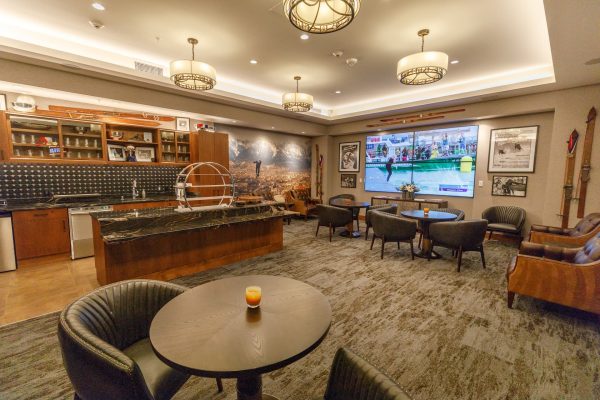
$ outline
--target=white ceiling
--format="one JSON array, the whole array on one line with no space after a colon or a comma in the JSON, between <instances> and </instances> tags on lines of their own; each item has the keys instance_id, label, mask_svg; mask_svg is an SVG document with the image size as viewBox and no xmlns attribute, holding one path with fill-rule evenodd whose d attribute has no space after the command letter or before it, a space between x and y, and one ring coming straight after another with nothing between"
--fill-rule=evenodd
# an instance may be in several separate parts
<instances>
[{"instance_id":1,"label":"white ceiling","mask_svg":"<svg viewBox=\"0 0 600 400\"><path fill-rule=\"evenodd\" d=\"M282 14L281 0L173 0L169 1L131 0L100 0L107 8L103 12L92 9L90 0L0 0L0 46L41 56L51 56L85 68L91 66L139 78L145 75L132 71L133 61L138 60L167 68L170 60L191 56L186 37L198 37L197 58L217 68L218 82L212 96L236 99L280 109L281 93L294 89L293 75L301 75L300 89L315 96L315 111L311 115L330 120L403 108L425 102L456 99L548 84L555 81L551 48L543 0L365 0L356 19L348 28L332 34L312 35L308 41L299 40L300 32L291 25ZM447 76L438 83L421 87L410 87L400 84L395 77L397 59L419 50L420 44L416 31L426 27L432 30L425 43L425 50L442 50L461 63L450 66ZM545 0L549 15L560 14L561 0ZM597 0L576 0L591 11L597 12ZM106 26L97 31L88 24L89 19L97 19ZM348 57L356 57L360 62L351 69L343 61ZM345 55L339 59L329 54L341 49ZM157 78L157 83L170 84L166 78ZM579 75L577 83L592 79ZM250 65L249 59L258 59L258 65Z\"/></svg>"}]
</instances>

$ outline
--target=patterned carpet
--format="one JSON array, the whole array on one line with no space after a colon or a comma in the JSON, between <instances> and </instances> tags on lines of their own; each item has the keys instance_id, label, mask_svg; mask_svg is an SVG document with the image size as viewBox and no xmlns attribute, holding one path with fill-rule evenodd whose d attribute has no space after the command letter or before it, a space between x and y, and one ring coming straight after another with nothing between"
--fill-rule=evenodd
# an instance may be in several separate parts
<instances>
[{"instance_id":1,"label":"patterned carpet","mask_svg":"<svg viewBox=\"0 0 600 400\"><path fill-rule=\"evenodd\" d=\"M350 240L336 236L330 245L325 232L314 238L315 221L295 221L285 228L285 247L283 251L192 276L178 279L178 283L193 286L222 277L246 274L270 274L287 276L304 281L321 290L330 300L333 311L333 323L328 337L313 353L293 364L264 377L264 390L283 399L308 399L323 393L333 355L339 346L348 346L381 368L417 399L600 399L600 328L594 316L543 302L517 296L514 310L509 310L505 303L505 267L516 248L494 241L486 243L487 269L482 268L477 253L467 253L461 273L456 273L449 251L441 250L445 259L428 262L420 259L411 262L406 243L399 250L391 243L382 261L377 250L369 251L369 242L359 239ZM72 398L71 388L62 366L56 335L56 313L0 328L0 399L55 399ZM225 393L217 394L214 380L193 377L183 387L175 399L235 399L235 381L225 380Z\"/></svg>"}]
</instances>

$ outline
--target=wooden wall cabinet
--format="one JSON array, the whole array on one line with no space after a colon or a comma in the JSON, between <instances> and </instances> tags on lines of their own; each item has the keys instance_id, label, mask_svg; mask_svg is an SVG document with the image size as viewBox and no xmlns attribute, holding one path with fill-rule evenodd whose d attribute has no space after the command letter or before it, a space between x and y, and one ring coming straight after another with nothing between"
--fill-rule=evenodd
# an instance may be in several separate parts
<instances>
[{"instance_id":1,"label":"wooden wall cabinet","mask_svg":"<svg viewBox=\"0 0 600 400\"><path fill-rule=\"evenodd\" d=\"M51 209L46 210L15 211L12 213L14 236L17 260L21 260L26 259L57 254L70 253L70 238L68 216L67 209Z\"/></svg>"}]
</instances>

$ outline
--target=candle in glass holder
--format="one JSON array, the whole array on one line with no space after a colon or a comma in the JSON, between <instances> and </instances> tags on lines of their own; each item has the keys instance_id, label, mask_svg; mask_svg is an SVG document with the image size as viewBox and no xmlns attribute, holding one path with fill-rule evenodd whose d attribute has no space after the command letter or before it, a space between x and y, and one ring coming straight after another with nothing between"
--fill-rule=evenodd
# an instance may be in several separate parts
<instances>
[{"instance_id":1,"label":"candle in glass holder","mask_svg":"<svg viewBox=\"0 0 600 400\"><path fill-rule=\"evenodd\" d=\"M428 215L430 210L429 208L425 207L423 210L425 215Z\"/></svg>"},{"instance_id":2,"label":"candle in glass holder","mask_svg":"<svg viewBox=\"0 0 600 400\"><path fill-rule=\"evenodd\" d=\"M249 308L255 308L259 307L261 300L261 288L257 286L248 286L245 293L246 302Z\"/></svg>"}]
</instances>

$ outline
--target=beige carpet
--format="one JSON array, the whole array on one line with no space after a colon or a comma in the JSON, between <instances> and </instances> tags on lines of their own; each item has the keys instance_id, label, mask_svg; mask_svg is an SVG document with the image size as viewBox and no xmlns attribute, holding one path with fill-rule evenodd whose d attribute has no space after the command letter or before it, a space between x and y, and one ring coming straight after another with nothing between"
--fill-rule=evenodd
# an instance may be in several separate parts
<instances>
[{"instance_id":1,"label":"beige carpet","mask_svg":"<svg viewBox=\"0 0 600 400\"><path fill-rule=\"evenodd\" d=\"M406 243L397 251L395 244L390 244L384 259L380 261L378 249L369 252L369 243L364 238L351 240L336 236L330 245L326 232L314 239L315 221L295 221L285 228L285 247L283 251L189 277L179 278L177 282L190 286L227 276L247 274L270 274L287 276L304 281L320 289L330 300L333 311L333 323L328 337L313 353L293 364L264 377L264 390L283 399L308 399L323 393L331 361L337 347L344 345L367 357L394 379L416 399L600 399L600 328L594 316L547 303L518 296L512 311L505 304L505 265L517 249L494 241L486 243L487 269L482 269L478 253L466 253L462 273L457 273L449 252L441 249L444 259L429 262L419 259L411 262ZM62 367L55 333L56 314L0 328L0 399L59 399L72 397L71 387ZM175 399L235 399L235 381L225 380L225 393L217 395L214 380L192 377L177 395Z\"/></svg>"}]
</instances>

